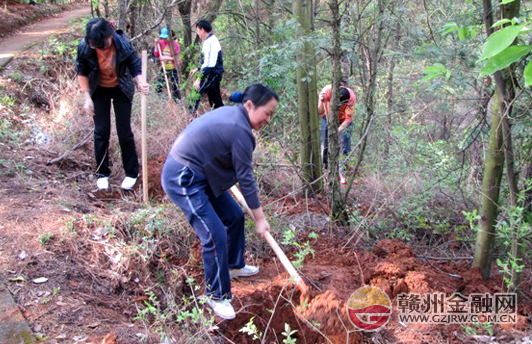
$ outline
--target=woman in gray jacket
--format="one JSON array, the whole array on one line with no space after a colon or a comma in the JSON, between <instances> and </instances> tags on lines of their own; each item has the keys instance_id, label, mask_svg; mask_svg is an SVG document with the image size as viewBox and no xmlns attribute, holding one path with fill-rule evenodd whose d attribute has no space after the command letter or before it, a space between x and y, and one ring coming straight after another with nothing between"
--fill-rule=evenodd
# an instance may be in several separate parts
<instances>
[{"instance_id":1,"label":"woman in gray jacket","mask_svg":"<svg viewBox=\"0 0 532 344\"><path fill-rule=\"evenodd\" d=\"M201 241L207 301L217 315L225 319L234 319L235 311L229 302L232 298L230 278L251 276L258 273L258 267L247 265L244 260L245 241L244 228L244 214L227 190L238 181L243 195L255 218L255 229L261 236L271 228L264 216L258 196L258 192L252 169L252 154L255 147L255 138L251 129L259 130L269 122L277 107L279 96L270 88L257 83L246 88L243 96L242 104L222 107L207 113L191 122L178 137L173 145L163 169L162 182L165 191L172 201L180 207Z\"/></svg>"}]
</instances>

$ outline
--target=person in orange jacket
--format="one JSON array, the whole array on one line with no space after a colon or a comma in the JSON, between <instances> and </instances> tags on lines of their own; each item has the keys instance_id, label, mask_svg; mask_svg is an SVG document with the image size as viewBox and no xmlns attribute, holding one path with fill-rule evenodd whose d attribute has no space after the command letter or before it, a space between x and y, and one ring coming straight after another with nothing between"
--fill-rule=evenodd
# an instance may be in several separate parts
<instances>
[{"instance_id":1,"label":"person in orange jacket","mask_svg":"<svg viewBox=\"0 0 532 344\"><path fill-rule=\"evenodd\" d=\"M350 140L352 123L352 118L354 114L356 99L355 93L343 83L340 90L340 106L338 114L339 125L338 130L340 142L340 154L344 155L348 155L351 150L351 144ZM331 112L331 101L332 85L326 85L319 94L318 110L321 120L321 151L322 161L325 167L327 167L328 161L328 134L327 117ZM347 183L344 173L344 163L340 162L340 179L342 185Z\"/></svg>"}]
</instances>

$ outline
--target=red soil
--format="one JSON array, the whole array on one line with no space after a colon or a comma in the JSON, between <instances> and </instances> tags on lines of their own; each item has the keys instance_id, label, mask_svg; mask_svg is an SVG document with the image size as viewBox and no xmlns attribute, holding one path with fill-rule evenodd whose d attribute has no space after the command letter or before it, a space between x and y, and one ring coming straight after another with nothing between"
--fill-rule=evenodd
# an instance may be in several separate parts
<instances>
[{"instance_id":1,"label":"red soil","mask_svg":"<svg viewBox=\"0 0 532 344\"><path fill-rule=\"evenodd\" d=\"M261 272L256 278L239 280L233 283L233 292L236 300L232 303L237 311L237 319L221 323L220 332L230 340L236 343L252 343L251 337L239 331L253 316L255 325L266 335L266 342L282 341L285 323L289 324L290 328L297 331L294 336L302 343L327 343L325 336L334 343L346 343L348 331L355 331L354 327L346 318L346 302L354 291L364 284L380 287L391 297L393 306L392 319L385 327L385 333L395 342L462 342L454 332L460 329L460 325L431 325L415 324L405 327L397 322L396 296L400 293L414 293L443 292L447 295L459 291L464 295L475 292L501 292L502 280L499 274L485 283L476 269L470 270L468 261L432 265L416 257L411 248L398 240L384 240L378 243L372 253L364 252L343 251L337 248L342 245L329 241L314 241L313 246L316 251L315 257L305 261L302 271L308 283L314 290L309 305L296 311L299 301L299 294L278 262L272 259L265 260L261 267ZM520 315L517 324L500 326L495 330L507 332L530 330L529 318L531 306L530 287L524 286L527 296L519 301L518 310ZM361 332L349 332L349 343L360 343L363 338ZM453 277L434 268L439 269L461 277ZM310 324L317 322L321 323L316 327ZM304 317L310 319L310 323L305 321Z\"/></svg>"}]
</instances>

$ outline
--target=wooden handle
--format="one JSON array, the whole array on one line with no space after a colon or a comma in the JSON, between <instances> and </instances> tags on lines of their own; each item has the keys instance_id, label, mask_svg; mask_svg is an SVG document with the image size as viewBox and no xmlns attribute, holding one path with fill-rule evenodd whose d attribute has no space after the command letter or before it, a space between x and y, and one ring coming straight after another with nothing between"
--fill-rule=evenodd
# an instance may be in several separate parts
<instances>
[{"instance_id":1,"label":"wooden handle","mask_svg":"<svg viewBox=\"0 0 532 344\"><path fill-rule=\"evenodd\" d=\"M164 66L164 62L160 59L161 66L164 76L166 84L168 94L170 102L171 101L173 101L173 98L170 89L168 78L166 72L166 70ZM159 58L161 58L163 55L159 44L157 41L157 47L159 54Z\"/></svg>"},{"instance_id":2,"label":"wooden handle","mask_svg":"<svg viewBox=\"0 0 532 344\"><path fill-rule=\"evenodd\" d=\"M275 240L272 236L269 231L266 231L264 235L266 240L273 250L281 262L285 269L294 280L299 289L304 296L310 291L308 287L289 260ZM244 209L247 211L250 216L254 219L254 216L251 210L247 204L243 196L239 190L236 186L232 186L230 190Z\"/></svg>"},{"instance_id":3,"label":"wooden handle","mask_svg":"<svg viewBox=\"0 0 532 344\"><path fill-rule=\"evenodd\" d=\"M275 240L271 235L269 231L265 232L264 236L266 240L278 257L285 269L290 275L294 280L296 284L302 293L305 294L308 289L304 281L286 256Z\"/></svg>"},{"instance_id":4,"label":"wooden handle","mask_svg":"<svg viewBox=\"0 0 532 344\"><path fill-rule=\"evenodd\" d=\"M143 93L141 93L141 126L142 140L141 144L142 148L142 170L143 192L143 201L147 203L149 199L148 194L148 177L147 154L147 136L146 113L146 106L147 108L146 95ZM147 51L143 49L142 54L142 74L141 78L144 83L148 82L147 81Z\"/></svg>"}]
</instances>

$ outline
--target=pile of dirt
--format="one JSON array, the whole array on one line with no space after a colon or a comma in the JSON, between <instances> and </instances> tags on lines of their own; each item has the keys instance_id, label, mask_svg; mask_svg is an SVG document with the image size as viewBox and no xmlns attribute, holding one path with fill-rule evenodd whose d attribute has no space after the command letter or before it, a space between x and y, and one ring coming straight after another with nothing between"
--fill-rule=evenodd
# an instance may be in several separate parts
<instances>
[{"instance_id":1,"label":"pile of dirt","mask_svg":"<svg viewBox=\"0 0 532 344\"><path fill-rule=\"evenodd\" d=\"M381 334L394 341L407 342L462 342L463 338L454 334L463 332L460 325L410 325L406 328L397 321L396 296L401 293L417 293L421 294L443 292L447 295L459 291L465 295L472 293L486 292L491 293L502 292L502 278L499 274L484 282L476 269L470 269L468 262L429 263L417 257L409 246L398 240L381 240L371 252L339 251L341 244L329 240L312 242L316 255L305 261L302 271L307 282L314 290L309 305L301 308L299 304L299 293L288 283L289 277L274 260L265 260L260 274L255 280L238 281L232 286L237 302L237 320L222 323L221 331L224 336L237 343L252 342L249 336L239 331L254 317L254 323L265 336L267 342L280 340L286 322L292 330L297 330L293 337L299 342L316 343L328 342L325 337L334 343L361 342L363 337L346 318L346 302L354 291L364 284L379 287L389 295L394 309L392 319ZM518 324L495 327L495 335L510 337L523 335L530 327L532 295L529 283L522 287L524 294L519 303ZM301 315L313 321L308 322L297 315Z\"/></svg>"}]
</instances>

